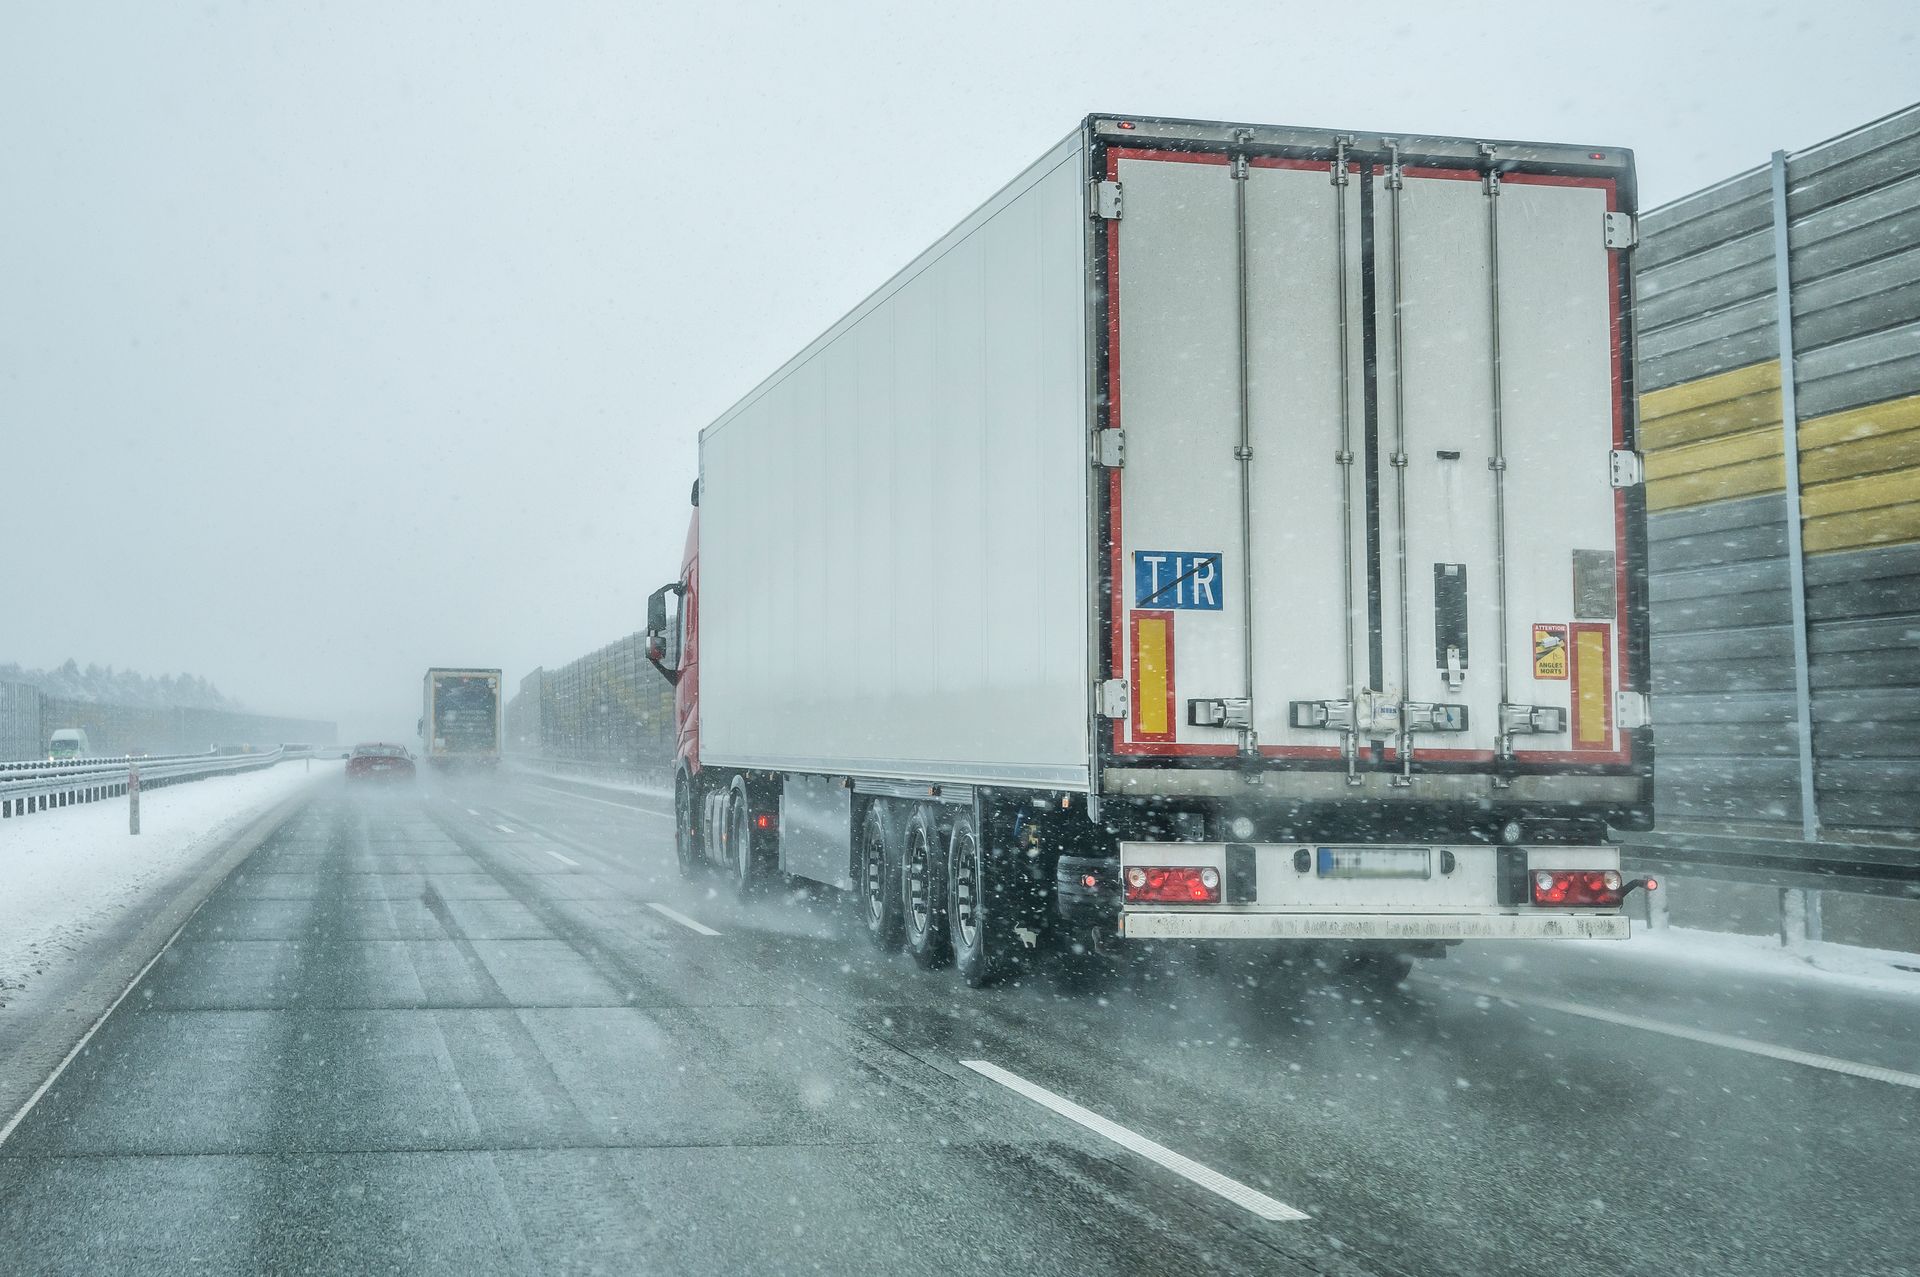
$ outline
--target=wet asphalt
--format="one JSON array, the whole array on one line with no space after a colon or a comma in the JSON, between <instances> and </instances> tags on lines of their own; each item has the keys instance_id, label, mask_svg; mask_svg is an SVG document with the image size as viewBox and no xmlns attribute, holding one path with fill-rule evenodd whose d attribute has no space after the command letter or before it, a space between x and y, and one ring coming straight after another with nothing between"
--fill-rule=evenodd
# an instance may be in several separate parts
<instances>
[{"instance_id":1,"label":"wet asphalt","mask_svg":"<svg viewBox=\"0 0 1920 1277\"><path fill-rule=\"evenodd\" d=\"M525 777L480 787L363 792L327 785L223 883L0 1149L0 1272L579 1272L1916 1273L1920 1261L1920 1090L1567 1012L1572 1006L1920 1073L1920 999L1655 961L1587 945L1488 946L1423 966L1398 990L1371 989L1326 973L1179 950L1092 974L1042 970L987 992L865 947L847 903L832 892L775 887L743 905L715 882L680 880L662 802ZM1272 1222L973 1072L960 1061L983 1059L1310 1216Z\"/></svg>"}]
</instances>

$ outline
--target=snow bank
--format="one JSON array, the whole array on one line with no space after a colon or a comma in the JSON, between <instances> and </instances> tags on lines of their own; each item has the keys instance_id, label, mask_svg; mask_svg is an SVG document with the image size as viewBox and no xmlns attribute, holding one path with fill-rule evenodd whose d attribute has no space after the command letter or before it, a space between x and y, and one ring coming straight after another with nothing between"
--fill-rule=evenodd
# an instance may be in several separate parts
<instances>
[{"instance_id":1,"label":"snow bank","mask_svg":"<svg viewBox=\"0 0 1920 1277\"><path fill-rule=\"evenodd\" d=\"M295 791L339 774L339 763L287 762L265 770L149 789L141 794L141 835L129 835L126 800L107 800L0 820L0 1007L31 982L80 952L87 938L112 925L183 870Z\"/></svg>"},{"instance_id":2,"label":"snow bank","mask_svg":"<svg viewBox=\"0 0 1920 1277\"><path fill-rule=\"evenodd\" d=\"M1920 996L1920 958L1913 954L1819 942L1792 949L1781 944L1777 937L1744 935L1673 927L1650 929L1637 923L1627 944L1609 940L1581 940L1555 943L1584 946L1596 955L1628 961L1645 960L1669 967L1691 965L1732 971L1750 976L1829 981L1859 990Z\"/></svg>"}]
</instances>

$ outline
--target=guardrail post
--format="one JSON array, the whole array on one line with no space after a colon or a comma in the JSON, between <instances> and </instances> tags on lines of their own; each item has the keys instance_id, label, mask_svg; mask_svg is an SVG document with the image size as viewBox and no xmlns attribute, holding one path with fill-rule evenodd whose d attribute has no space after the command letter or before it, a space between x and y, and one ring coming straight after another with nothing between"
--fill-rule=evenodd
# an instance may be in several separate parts
<instances>
[{"instance_id":1,"label":"guardrail post","mask_svg":"<svg viewBox=\"0 0 1920 1277\"><path fill-rule=\"evenodd\" d=\"M1821 926L1819 910L1819 893L1813 890L1784 888L1780 890L1780 933L1783 947L1798 955L1810 958L1810 947L1821 940Z\"/></svg>"},{"instance_id":2,"label":"guardrail post","mask_svg":"<svg viewBox=\"0 0 1920 1277\"><path fill-rule=\"evenodd\" d=\"M131 763L129 769L128 783L129 805L129 835L138 835L140 831L139 799L140 793L140 781L137 763Z\"/></svg>"},{"instance_id":3,"label":"guardrail post","mask_svg":"<svg viewBox=\"0 0 1920 1277\"><path fill-rule=\"evenodd\" d=\"M1663 879L1658 890L1641 892L1646 902L1649 930L1666 930L1670 925L1670 881Z\"/></svg>"}]
</instances>

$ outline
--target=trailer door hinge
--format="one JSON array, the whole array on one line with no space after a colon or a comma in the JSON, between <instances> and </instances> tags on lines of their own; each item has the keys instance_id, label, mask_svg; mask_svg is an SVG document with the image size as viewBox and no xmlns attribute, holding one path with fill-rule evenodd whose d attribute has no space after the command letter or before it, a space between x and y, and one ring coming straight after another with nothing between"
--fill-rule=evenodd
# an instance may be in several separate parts
<instances>
[{"instance_id":1,"label":"trailer door hinge","mask_svg":"<svg viewBox=\"0 0 1920 1277\"><path fill-rule=\"evenodd\" d=\"M1650 699L1646 693L1635 691L1621 691L1616 693L1616 724L1622 731L1652 726L1652 719Z\"/></svg>"},{"instance_id":2,"label":"trailer door hinge","mask_svg":"<svg viewBox=\"0 0 1920 1277\"><path fill-rule=\"evenodd\" d=\"M1096 431L1096 464L1105 468L1116 469L1124 467L1125 446L1123 430L1116 428L1109 428Z\"/></svg>"},{"instance_id":3,"label":"trailer door hinge","mask_svg":"<svg viewBox=\"0 0 1920 1277\"><path fill-rule=\"evenodd\" d=\"M1604 235L1606 247L1610 249L1624 249L1634 247L1637 242L1637 224L1632 214L1624 212L1606 212L1604 219Z\"/></svg>"},{"instance_id":4,"label":"trailer door hinge","mask_svg":"<svg viewBox=\"0 0 1920 1277\"><path fill-rule=\"evenodd\" d=\"M1122 184L1116 180L1103 180L1093 184L1093 214L1096 218L1104 220L1122 220Z\"/></svg>"},{"instance_id":5,"label":"trailer door hinge","mask_svg":"<svg viewBox=\"0 0 1920 1277\"><path fill-rule=\"evenodd\" d=\"M1644 482L1644 461L1640 454L1631 450L1610 450L1610 484L1614 490L1637 486Z\"/></svg>"},{"instance_id":6,"label":"trailer door hinge","mask_svg":"<svg viewBox=\"0 0 1920 1277\"><path fill-rule=\"evenodd\" d=\"M1098 711L1101 717L1112 720L1121 720L1128 718L1130 701L1128 680L1122 679L1110 679L1097 684Z\"/></svg>"}]
</instances>

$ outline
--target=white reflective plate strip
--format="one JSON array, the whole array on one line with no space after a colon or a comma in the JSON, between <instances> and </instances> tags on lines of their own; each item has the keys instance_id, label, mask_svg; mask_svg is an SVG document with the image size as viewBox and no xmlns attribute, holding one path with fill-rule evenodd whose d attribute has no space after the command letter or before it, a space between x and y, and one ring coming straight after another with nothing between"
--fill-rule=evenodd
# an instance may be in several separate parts
<instances>
[{"instance_id":1,"label":"white reflective plate strip","mask_svg":"<svg viewBox=\"0 0 1920 1277\"><path fill-rule=\"evenodd\" d=\"M1123 916L1124 936L1129 939L1404 939L1409 940L1597 938L1627 939L1630 921L1623 915L1571 916L1531 915L1425 915L1250 913L1128 910Z\"/></svg>"},{"instance_id":2,"label":"white reflective plate strip","mask_svg":"<svg viewBox=\"0 0 1920 1277\"><path fill-rule=\"evenodd\" d=\"M541 848L545 853L556 860L571 867L578 867L580 863L559 853L545 848Z\"/></svg>"},{"instance_id":3,"label":"white reflective plate strip","mask_svg":"<svg viewBox=\"0 0 1920 1277\"><path fill-rule=\"evenodd\" d=\"M1521 995L1443 979L1436 982L1473 995L1562 1012L1567 1014L1769 1058L1920 1090L1920 1075L1779 1046L1771 1044L1549 998Z\"/></svg>"},{"instance_id":4,"label":"white reflective plate strip","mask_svg":"<svg viewBox=\"0 0 1920 1277\"><path fill-rule=\"evenodd\" d=\"M1263 1219L1274 1221L1297 1221L1310 1219L1308 1215L1248 1186L1196 1162L985 1060L962 1060L958 1062L969 1069L1240 1206Z\"/></svg>"},{"instance_id":5,"label":"white reflective plate strip","mask_svg":"<svg viewBox=\"0 0 1920 1277\"><path fill-rule=\"evenodd\" d=\"M665 905L659 903L649 902L648 907L675 922L699 934L706 936L716 936L720 933Z\"/></svg>"}]
</instances>

